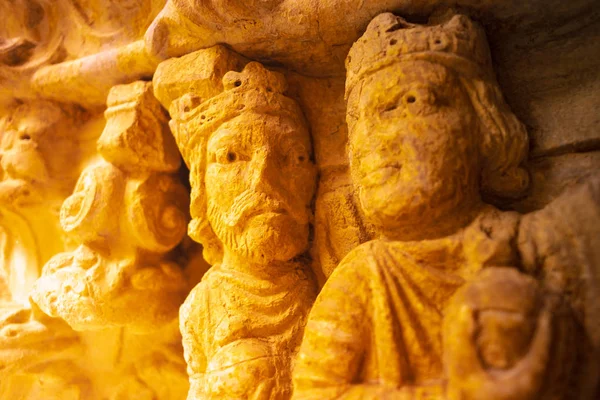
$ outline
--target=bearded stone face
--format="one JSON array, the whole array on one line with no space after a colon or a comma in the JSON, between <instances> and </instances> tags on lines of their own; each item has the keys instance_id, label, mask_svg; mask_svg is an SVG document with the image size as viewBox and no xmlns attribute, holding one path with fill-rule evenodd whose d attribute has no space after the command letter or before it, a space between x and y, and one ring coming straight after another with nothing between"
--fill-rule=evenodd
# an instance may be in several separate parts
<instances>
[{"instance_id":1,"label":"bearded stone face","mask_svg":"<svg viewBox=\"0 0 600 400\"><path fill-rule=\"evenodd\" d=\"M359 96L349 99L358 103L348 105L359 110L356 123L350 127L351 172L359 193L360 204L367 218L376 225L389 229L417 227L426 224L434 224L437 219L454 210L466 199L477 195L479 155L476 143L476 134L479 128L478 120L469 100L456 75L444 66L424 61L415 61L396 64L376 72L364 80Z\"/></svg>"},{"instance_id":2,"label":"bearded stone face","mask_svg":"<svg viewBox=\"0 0 600 400\"><path fill-rule=\"evenodd\" d=\"M207 144L207 161L205 178L208 221L225 249L258 262L286 261L303 252L308 245L310 214L310 205L315 188L315 168L311 160L311 145L308 130L303 126L299 126L285 117L250 113L243 114L223 124L211 136Z\"/></svg>"}]
</instances>

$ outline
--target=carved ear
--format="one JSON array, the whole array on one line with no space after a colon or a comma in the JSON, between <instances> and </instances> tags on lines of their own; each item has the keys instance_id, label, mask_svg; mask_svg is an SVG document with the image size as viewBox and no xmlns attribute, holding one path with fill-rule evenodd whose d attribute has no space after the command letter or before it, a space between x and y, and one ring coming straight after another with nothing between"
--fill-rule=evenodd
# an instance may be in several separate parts
<instances>
[{"instance_id":1,"label":"carved ear","mask_svg":"<svg viewBox=\"0 0 600 400\"><path fill-rule=\"evenodd\" d=\"M222 244L214 232L210 224L206 218L201 219L195 219L191 221L188 227L188 235L195 241L203 245L203 258L211 265L220 264L223 258L223 249Z\"/></svg>"},{"instance_id":2,"label":"carved ear","mask_svg":"<svg viewBox=\"0 0 600 400\"><path fill-rule=\"evenodd\" d=\"M206 138L201 138L193 156L194 160L191 163L190 179L192 188L191 193L191 201L190 208L192 219L188 225L188 235L195 241L203 245L203 258L211 265L218 264L222 261L223 255L222 243L217 237L208 221L206 214L207 205L206 200L204 173L206 166L206 155L205 148Z\"/></svg>"}]
</instances>

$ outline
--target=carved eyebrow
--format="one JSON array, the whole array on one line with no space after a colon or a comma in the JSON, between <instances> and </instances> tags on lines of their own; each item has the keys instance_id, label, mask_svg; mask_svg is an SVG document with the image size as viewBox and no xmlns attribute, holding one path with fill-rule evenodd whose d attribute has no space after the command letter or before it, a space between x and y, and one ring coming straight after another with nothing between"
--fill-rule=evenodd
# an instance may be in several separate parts
<instances>
[{"instance_id":1,"label":"carved eyebrow","mask_svg":"<svg viewBox=\"0 0 600 400\"><path fill-rule=\"evenodd\" d=\"M394 103L395 104L399 103L404 96L411 93L417 94L419 91L432 92L436 94L445 87L445 83L441 82L431 82L431 84L415 83L409 83L406 85L402 85L403 87L399 89L396 89L398 86L393 87L396 90L389 92L394 95L387 98L378 97L369 99L367 106L371 105L388 104Z\"/></svg>"},{"instance_id":2,"label":"carved eyebrow","mask_svg":"<svg viewBox=\"0 0 600 400\"><path fill-rule=\"evenodd\" d=\"M207 143L207 150L220 146L226 142L235 140L239 140L238 139L236 132L230 129L226 128L227 129L220 129L216 132L211 135Z\"/></svg>"},{"instance_id":3,"label":"carved eyebrow","mask_svg":"<svg viewBox=\"0 0 600 400\"><path fill-rule=\"evenodd\" d=\"M233 128L223 128L214 133L210 138L207 144L207 153L212 153L224 148L227 148L233 151L238 152L241 154L248 154L254 146L253 142L252 131L242 128L242 130Z\"/></svg>"}]
</instances>

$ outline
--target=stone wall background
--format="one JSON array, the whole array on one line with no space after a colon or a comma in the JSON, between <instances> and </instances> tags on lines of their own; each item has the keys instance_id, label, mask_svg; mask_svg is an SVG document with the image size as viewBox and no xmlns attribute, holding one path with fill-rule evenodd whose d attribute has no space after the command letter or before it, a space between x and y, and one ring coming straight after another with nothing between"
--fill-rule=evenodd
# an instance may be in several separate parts
<instances>
[{"instance_id":1,"label":"stone wall background","mask_svg":"<svg viewBox=\"0 0 600 400\"><path fill-rule=\"evenodd\" d=\"M599 149L598 114L595 109L600 102L599 78L600 52L600 13L594 0L560 1L456 1L442 0L416 1L396 0L360 2L366 11L345 15L341 11L357 6L353 1L345 0L330 9L323 5L318 11L325 40L329 31L341 32L333 46L343 54L370 20L369 16L381 11L394 11L409 18L421 20L438 7L453 6L465 11L483 24L487 32L496 71L508 103L527 126L531 142L531 169L534 177L530 196L510 206L521 211L528 211L544 205L575 180L590 173L598 165L595 151ZM61 101L71 101L96 112L103 108L108 90L112 85L150 77L156 64L143 55L141 40L147 28L164 5L165 0L95 1L62 0L51 2L36 0L21 0L2 3L0 13L8 23L0 27L0 102L5 110L12 102L42 96ZM301 3L311 13L315 5L307 1ZM55 69L44 69L32 80L33 74L48 65L54 65Z\"/></svg>"}]
</instances>

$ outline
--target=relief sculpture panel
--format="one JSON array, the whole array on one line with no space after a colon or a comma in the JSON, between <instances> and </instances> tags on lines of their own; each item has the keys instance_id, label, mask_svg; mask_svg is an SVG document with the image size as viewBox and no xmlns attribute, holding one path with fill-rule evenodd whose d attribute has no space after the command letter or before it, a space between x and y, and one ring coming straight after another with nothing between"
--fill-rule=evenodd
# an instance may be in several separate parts
<instances>
[{"instance_id":1,"label":"relief sculpture panel","mask_svg":"<svg viewBox=\"0 0 600 400\"><path fill-rule=\"evenodd\" d=\"M597 104L600 21L592 0L511 2L456 0L253 0L16 0L0 4L0 122L0 399L21 400L387 399L410 400L593 400L600 398L600 136L593 129Z\"/></svg>"}]
</instances>

